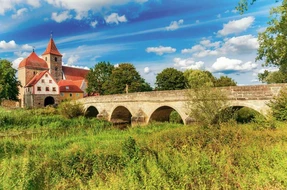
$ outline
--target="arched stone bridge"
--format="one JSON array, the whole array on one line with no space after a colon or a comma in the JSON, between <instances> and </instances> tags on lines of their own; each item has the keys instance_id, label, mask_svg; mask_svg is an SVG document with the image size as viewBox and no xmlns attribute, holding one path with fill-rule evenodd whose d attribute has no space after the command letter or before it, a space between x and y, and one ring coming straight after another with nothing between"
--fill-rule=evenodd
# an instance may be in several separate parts
<instances>
[{"instance_id":1,"label":"arched stone bridge","mask_svg":"<svg viewBox=\"0 0 287 190\"><path fill-rule=\"evenodd\" d=\"M189 112L187 108L187 103L189 99L187 94L187 90L174 90L172 91L158 91L135 93L111 95L87 97L79 100L78 101L83 103L86 111L91 115L100 118L117 123L124 122L128 122L132 124L146 124L153 120L154 121L168 121L170 113L174 110L178 112L181 117L184 124L188 124L192 120L189 116ZM249 107L259 112L264 115L268 113L269 109L267 103L276 96L283 87L287 87L287 84L273 84L271 85L238 86L219 88L228 94L228 100L229 106L244 107Z\"/></svg>"}]
</instances>

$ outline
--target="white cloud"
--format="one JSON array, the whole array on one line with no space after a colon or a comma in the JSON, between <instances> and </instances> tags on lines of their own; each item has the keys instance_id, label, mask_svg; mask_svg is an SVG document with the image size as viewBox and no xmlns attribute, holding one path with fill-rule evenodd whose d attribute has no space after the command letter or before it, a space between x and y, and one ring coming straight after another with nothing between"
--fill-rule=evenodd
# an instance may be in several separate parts
<instances>
[{"instance_id":1,"label":"white cloud","mask_svg":"<svg viewBox=\"0 0 287 190\"><path fill-rule=\"evenodd\" d=\"M163 55L165 53L172 53L176 52L176 49L171 47L168 47L160 46L158 47L150 47L146 48L146 52L150 53L152 52L157 54L158 55Z\"/></svg>"},{"instance_id":2,"label":"white cloud","mask_svg":"<svg viewBox=\"0 0 287 190\"><path fill-rule=\"evenodd\" d=\"M196 20L195 23L198 23L196 24L200 23L200 20Z\"/></svg>"},{"instance_id":3,"label":"white cloud","mask_svg":"<svg viewBox=\"0 0 287 190\"><path fill-rule=\"evenodd\" d=\"M0 41L0 49L13 49L17 47L17 45L14 40L12 40L8 42L4 41Z\"/></svg>"},{"instance_id":4,"label":"white cloud","mask_svg":"<svg viewBox=\"0 0 287 190\"><path fill-rule=\"evenodd\" d=\"M0 15L5 15L6 11L12 10L14 9L16 5L20 5L21 4L26 3L31 6L35 8L36 8L41 6L40 1L41 0L0 0Z\"/></svg>"},{"instance_id":5,"label":"white cloud","mask_svg":"<svg viewBox=\"0 0 287 190\"><path fill-rule=\"evenodd\" d=\"M94 20L96 21L91 22L90 25L91 27L96 28L96 27L98 23L98 21Z\"/></svg>"},{"instance_id":6,"label":"white cloud","mask_svg":"<svg viewBox=\"0 0 287 190\"><path fill-rule=\"evenodd\" d=\"M41 6L40 1L41 0L25 0L28 2L26 3L36 8Z\"/></svg>"},{"instance_id":7,"label":"white cloud","mask_svg":"<svg viewBox=\"0 0 287 190\"><path fill-rule=\"evenodd\" d=\"M174 61L175 62L174 66L177 67L181 68L182 69L203 69L204 63L205 62L199 61L200 62L196 62L191 58L184 59L178 58L174 58L173 62Z\"/></svg>"},{"instance_id":8,"label":"white cloud","mask_svg":"<svg viewBox=\"0 0 287 190\"><path fill-rule=\"evenodd\" d=\"M244 63L242 60L235 59L231 59L224 57L219 57L221 58L217 58L216 62L211 66L210 70L213 72L222 72L226 73L239 72L243 72L250 71L256 69L258 65L250 61Z\"/></svg>"},{"instance_id":9,"label":"white cloud","mask_svg":"<svg viewBox=\"0 0 287 190\"><path fill-rule=\"evenodd\" d=\"M16 51L18 52L14 52L15 55L19 57L27 57L31 52L30 53L25 51L24 52L20 51Z\"/></svg>"},{"instance_id":10,"label":"white cloud","mask_svg":"<svg viewBox=\"0 0 287 190\"><path fill-rule=\"evenodd\" d=\"M219 14L218 13L217 18L221 18L221 14Z\"/></svg>"},{"instance_id":11,"label":"white cloud","mask_svg":"<svg viewBox=\"0 0 287 190\"><path fill-rule=\"evenodd\" d=\"M64 12L57 14L59 13L54 12L52 13L51 18L53 20L57 22L58 23L60 23L68 19L71 19L72 17L73 16L69 14L69 11L62 11Z\"/></svg>"},{"instance_id":12,"label":"white cloud","mask_svg":"<svg viewBox=\"0 0 287 190\"><path fill-rule=\"evenodd\" d=\"M225 38L223 42L217 41L216 42L212 42L209 40L203 40L198 44L189 49L184 49L180 52L185 53L192 53L194 57L203 57L207 56L224 55L232 53L237 54L248 54L253 53L258 49L259 45L257 38L251 35L245 35L241 36L229 38Z\"/></svg>"},{"instance_id":13,"label":"white cloud","mask_svg":"<svg viewBox=\"0 0 287 190\"><path fill-rule=\"evenodd\" d=\"M251 26L255 19L254 17L250 16L237 20L229 21L228 23L223 25L223 29L218 31L218 34L222 36L225 36L231 34L237 34L242 32L246 30Z\"/></svg>"},{"instance_id":14,"label":"white cloud","mask_svg":"<svg viewBox=\"0 0 287 190\"><path fill-rule=\"evenodd\" d=\"M151 70L149 67L145 67L144 69L144 73L147 74L148 74L152 71Z\"/></svg>"},{"instance_id":15,"label":"white cloud","mask_svg":"<svg viewBox=\"0 0 287 190\"><path fill-rule=\"evenodd\" d=\"M113 13L110 15L105 17L105 19L106 23L110 24L114 23L118 24L123 22L127 22L127 20L125 16L126 15L120 16L119 17L118 13Z\"/></svg>"},{"instance_id":16,"label":"white cloud","mask_svg":"<svg viewBox=\"0 0 287 190\"><path fill-rule=\"evenodd\" d=\"M33 50L33 46L31 46L27 44L24 45L23 44L21 48L24 50Z\"/></svg>"},{"instance_id":17,"label":"white cloud","mask_svg":"<svg viewBox=\"0 0 287 190\"><path fill-rule=\"evenodd\" d=\"M67 65L74 65L74 63L76 63L79 59L80 58L79 55L73 55L69 57L67 63Z\"/></svg>"},{"instance_id":18,"label":"white cloud","mask_svg":"<svg viewBox=\"0 0 287 190\"><path fill-rule=\"evenodd\" d=\"M181 25L185 22L183 21L185 20L181 19L178 21L172 21L168 27L166 27L166 30L169 31L177 30L180 26Z\"/></svg>"},{"instance_id":19,"label":"white cloud","mask_svg":"<svg viewBox=\"0 0 287 190\"><path fill-rule=\"evenodd\" d=\"M18 69L18 67L20 63L20 62L25 58L21 57L19 58L18 58L13 61L12 62L12 66L14 69Z\"/></svg>"},{"instance_id":20,"label":"white cloud","mask_svg":"<svg viewBox=\"0 0 287 190\"><path fill-rule=\"evenodd\" d=\"M11 16L13 17L11 18L15 19L20 17L26 12L28 12L28 9L27 8L24 8L17 10L17 12Z\"/></svg>"}]
</instances>

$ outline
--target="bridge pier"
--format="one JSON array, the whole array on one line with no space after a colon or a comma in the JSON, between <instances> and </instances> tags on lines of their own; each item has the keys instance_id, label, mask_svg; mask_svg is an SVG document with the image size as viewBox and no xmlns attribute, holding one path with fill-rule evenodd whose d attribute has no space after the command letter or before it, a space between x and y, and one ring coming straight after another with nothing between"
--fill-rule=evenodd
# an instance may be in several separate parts
<instances>
[{"instance_id":1,"label":"bridge pier","mask_svg":"<svg viewBox=\"0 0 287 190\"><path fill-rule=\"evenodd\" d=\"M146 117L142 116L133 116L131 119L131 124L132 126L141 125L146 125L147 124L146 119Z\"/></svg>"}]
</instances>

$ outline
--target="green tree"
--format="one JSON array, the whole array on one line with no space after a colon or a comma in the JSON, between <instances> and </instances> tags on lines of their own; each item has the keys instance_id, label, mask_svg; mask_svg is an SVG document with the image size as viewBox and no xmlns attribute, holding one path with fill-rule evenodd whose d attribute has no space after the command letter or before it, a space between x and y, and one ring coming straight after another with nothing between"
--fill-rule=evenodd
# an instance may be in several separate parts
<instances>
[{"instance_id":1,"label":"green tree","mask_svg":"<svg viewBox=\"0 0 287 190\"><path fill-rule=\"evenodd\" d=\"M240 0L237 7L236 6L236 10L238 10L240 14L244 14L243 13L248 10L249 5L253 5L256 1L257 0ZM274 0L274 2L279 2L279 0Z\"/></svg>"},{"instance_id":2,"label":"green tree","mask_svg":"<svg viewBox=\"0 0 287 190\"><path fill-rule=\"evenodd\" d=\"M128 63L121 63L123 64L119 64L119 66L113 69L111 74L108 80L105 81L103 85L104 94L120 94L128 92L134 92L151 91L152 89L149 84L145 82L145 81L140 75L133 65Z\"/></svg>"},{"instance_id":3,"label":"green tree","mask_svg":"<svg viewBox=\"0 0 287 190\"><path fill-rule=\"evenodd\" d=\"M287 0L282 0L282 6L276 7L277 8L272 8L270 13L271 15L271 19L268 23L268 26L265 31L259 34L258 38L259 46L257 54L258 54L256 60L264 60L264 66L275 66L279 67L279 71L283 73L287 73L287 28L286 30L287 22L287 14L286 10L287 6Z\"/></svg>"},{"instance_id":4,"label":"green tree","mask_svg":"<svg viewBox=\"0 0 287 190\"><path fill-rule=\"evenodd\" d=\"M13 100L18 100L19 91L19 87L21 86L20 82L17 79L16 74L17 70L12 67L12 63L7 60L1 60L0 58L0 103L2 99Z\"/></svg>"},{"instance_id":5,"label":"green tree","mask_svg":"<svg viewBox=\"0 0 287 190\"><path fill-rule=\"evenodd\" d=\"M258 76L259 80L263 82L268 84L277 83L286 83L287 81L287 74L280 71L268 72L270 71L265 70L264 73L259 73Z\"/></svg>"},{"instance_id":6,"label":"green tree","mask_svg":"<svg viewBox=\"0 0 287 190\"><path fill-rule=\"evenodd\" d=\"M235 86L237 85L235 81L231 78L227 76L220 76L220 78L216 79L214 83L214 86L217 87L231 86Z\"/></svg>"},{"instance_id":7,"label":"green tree","mask_svg":"<svg viewBox=\"0 0 287 190\"><path fill-rule=\"evenodd\" d=\"M200 88L204 86L213 87L214 85L213 81L215 80L213 76L210 72L206 71L196 70L189 69L184 72L184 76L186 80L188 88L195 89L196 89Z\"/></svg>"},{"instance_id":8,"label":"green tree","mask_svg":"<svg viewBox=\"0 0 287 190\"><path fill-rule=\"evenodd\" d=\"M91 68L89 72L86 77L87 81L88 81L88 85L87 89L86 89L89 94L96 92L100 94L105 94L103 87L104 82L108 80L109 80L111 74L113 69L115 67L108 62L100 62L93 67L95 68Z\"/></svg>"},{"instance_id":9,"label":"green tree","mask_svg":"<svg viewBox=\"0 0 287 190\"><path fill-rule=\"evenodd\" d=\"M177 70L173 68L166 68L160 73L156 76L156 85L158 90L177 90L184 89L185 87L185 79L182 72Z\"/></svg>"}]
</instances>

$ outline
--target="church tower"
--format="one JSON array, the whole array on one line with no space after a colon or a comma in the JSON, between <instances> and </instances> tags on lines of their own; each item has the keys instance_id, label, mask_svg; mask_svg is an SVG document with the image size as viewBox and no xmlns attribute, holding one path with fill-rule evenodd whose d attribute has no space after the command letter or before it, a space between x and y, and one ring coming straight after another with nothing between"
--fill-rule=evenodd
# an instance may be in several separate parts
<instances>
[{"instance_id":1,"label":"church tower","mask_svg":"<svg viewBox=\"0 0 287 190\"><path fill-rule=\"evenodd\" d=\"M43 59L47 62L51 76L58 82L61 80L62 80L62 55L58 50L53 39L52 34L51 37L47 47L45 51L42 55Z\"/></svg>"}]
</instances>

